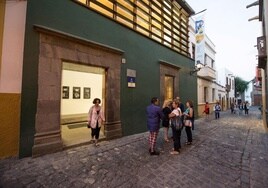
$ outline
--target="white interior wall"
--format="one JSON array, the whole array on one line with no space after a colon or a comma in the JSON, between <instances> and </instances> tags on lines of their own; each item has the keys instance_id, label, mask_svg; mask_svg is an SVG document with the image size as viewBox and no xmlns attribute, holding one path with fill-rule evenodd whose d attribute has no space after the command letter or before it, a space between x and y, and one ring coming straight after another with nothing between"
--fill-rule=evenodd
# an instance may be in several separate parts
<instances>
[{"instance_id":1,"label":"white interior wall","mask_svg":"<svg viewBox=\"0 0 268 188\"><path fill-rule=\"evenodd\" d=\"M61 115L79 114L84 113L88 113L89 109L93 104L93 102L92 104L94 98L98 98L102 99L102 91L103 75L101 74L97 74L89 73L74 71L67 70L63 70L62 75L62 86L69 86L69 99L62 99L62 96L61 99ZM90 99L84 99L83 97L84 87L88 87L91 88L91 95ZM73 99L73 87L80 87L80 99Z\"/></svg>"}]
</instances>

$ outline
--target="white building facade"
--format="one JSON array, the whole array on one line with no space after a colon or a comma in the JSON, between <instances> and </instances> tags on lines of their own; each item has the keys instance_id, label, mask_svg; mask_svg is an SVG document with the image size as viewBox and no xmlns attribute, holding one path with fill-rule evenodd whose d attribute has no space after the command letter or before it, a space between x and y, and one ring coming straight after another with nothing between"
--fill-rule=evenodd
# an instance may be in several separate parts
<instances>
[{"instance_id":1,"label":"white building facade","mask_svg":"<svg viewBox=\"0 0 268 188\"><path fill-rule=\"evenodd\" d=\"M202 68L196 73L191 76L197 76L197 81L198 101L198 113L199 117L203 113L206 102L208 102L208 103L210 107L210 111L212 111L213 107L215 104L219 99L219 94L217 93L224 91L223 87L217 85L219 85L216 81L217 76L216 71L215 57L216 55L215 45L207 35L205 35L205 47L204 64ZM189 45L189 53L190 55L194 60L195 56L195 47L196 43L195 36L195 23L194 19L190 19L189 22L189 40L190 44ZM221 89L218 88L220 87Z\"/></svg>"},{"instance_id":2,"label":"white building facade","mask_svg":"<svg viewBox=\"0 0 268 188\"><path fill-rule=\"evenodd\" d=\"M220 85L225 87L225 94L221 95L219 95L219 100L222 101L222 105L227 109L229 109L232 103L236 104L235 87L235 77L233 73L234 72L232 72L226 68L222 68L217 71L218 73L217 83Z\"/></svg>"}]
</instances>

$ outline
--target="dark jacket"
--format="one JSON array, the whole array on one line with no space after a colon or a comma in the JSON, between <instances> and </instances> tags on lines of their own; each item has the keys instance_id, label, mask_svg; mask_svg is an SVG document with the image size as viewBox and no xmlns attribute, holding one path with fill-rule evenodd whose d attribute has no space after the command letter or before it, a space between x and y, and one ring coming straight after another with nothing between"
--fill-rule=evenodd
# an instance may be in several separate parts
<instances>
[{"instance_id":1,"label":"dark jacket","mask_svg":"<svg viewBox=\"0 0 268 188\"><path fill-rule=\"evenodd\" d=\"M169 127L169 114L172 112L170 108L168 107L166 107L162 109L163 116L162 121L162 126L165 127Z\"/></svg>"},{"instance_id":2,"label":"dark jacket","mask_svg":"<svg viewBox=\"0 0 268 188\"><path fill-rule=\"evenodd\" d=\"M158 131L160 127L160 119L162 119L163 115L162 111L160 107L153 104L152 104L148 106L147 106L146 110L147 118L147 127L149 131Z\"/></svg>"}]
</instances>

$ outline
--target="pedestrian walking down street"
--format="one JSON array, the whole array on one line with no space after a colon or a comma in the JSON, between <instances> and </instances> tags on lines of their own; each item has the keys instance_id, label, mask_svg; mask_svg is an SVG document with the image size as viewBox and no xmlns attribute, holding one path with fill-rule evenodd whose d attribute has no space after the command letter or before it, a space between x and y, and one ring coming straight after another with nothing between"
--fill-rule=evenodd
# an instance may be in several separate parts
<instances>
[{"instance_id":1,"label":"pedestrian walking down street","mask_svg":"<svg viewBox=\"0 0 268 188\"><path fill-rule=\"evenodd\" d=\"M236 103L234 106L234 114L238 114L239 116L239 107Z\"/></svg>"},{"instance_id":2,"label":"pedestrian walking down street","mask_svg":"<svg viewBox=\"0 0 268 188\"><path fill-rule=\"evenodd\" d=\"M239 115L242 115L243 114L244 106L242 101L239 105Z\"/></svg>"},{"instance_id":3,"label":"pedestrian walking down street","mask_svg":"<svg viewBox=\"0 0 268 188\"><path fill-rule=\"evenodd\" d=\"M172 104L173 110L169 115L169 116L171 119L171 124L173 135L174 146L173 151L170 152L170 154L175 155L180 153L181 143L180 141L181 137L181 131L183 126L182 125L182 118L181 120L182 113L180 108L179 107L179 100L174 100Z\"/></svg>"},{"instance_id":4,"label":"pedestrian walking down street","mask_svg":"<svg viewBox=\"0 0 268 188\"><path fill-rule=\"evenodd\" d=\"M192 143L192 127L194 119L194 115L193 102L189 100L186 102L186 106L187 108L184 113L185 119L184 126L185 124L185 129L187 137L187 141L186 143L187 145L191 145Z\"/></svg>"},{"instance_id":5,"label":"pedestrian walking down street","mask_svg":"<svg viewBox=\"0 0 268 188\"><path fill-rule=\"evenodd\" d=\"M158 155L160 154L159 151L156 151L156 142L160 127L160 121L163 117L163 114L161 108L157 105L159 105L159 100L157 97L153 97L151 100L151 104L146 108L147 120L147 127L149 131L149 151L150 155Z\"/></svg>"},{"instance_id":6,"label":"pedestrian walking down street","mask_svg":"<svg viewBox=\"0 0 268 188\"><path fill-rule=\"evenodd\" d=\"M214 107L215 115L215 119L219 119L220 117L221 106L220 105L218 101Z\"/></svg>"},{"instance_id":7,"label":"pedestrian walking down street","mask_svg":"<svg viewBox=\"0 0 268 188\"><path fill-rule=\"evenodd\" d=\"M249 104L247 100L244 105L245 115L248 115L249 108Z\"/></svg>"},{"instance_id":8,"label":"pedestrian walking down street","mask_svg":"<svg viewBox=\"0 0 268 188\"><path fill-rule=\"evenodd\" d=\"M205 114L206 119L209 119L210 109L208 102L206 102L204 109L203 114Z\"/></svg>"},{"instance_id":9,"label":"pedestrian walking down street","mask_svg":"<svg viewBox=\"0 0 268 188\"><path fill-rule=\"evenodd\" d=\"M234 108L235 110L235 106L234 103L231 103L231 113L234 114L235 113Z\"/></svg>"},{"instance_id":10,"label":"pedestrian walking down street","mask_svg":"<svg viewBox=\"0 0 268 188\"><path fill-rule=\"evenodd\" d=\"M165 142L170 142L168 138L168 134L170 123L169 115L172 111L171 108L172 108L171 104L172 106L172 101L170 100L165 100L162 108L163 114L162 127L163 125L164 131L164 138Z\"/></svg>"},{"instance_id":11,"label":"pedestrian walking down street","mask_svg":"<svg viewBox=\"0 0 268 188\"><path fill-rule=\"evenodd\" d=\"M100 129L101 129L101 126L105 120L104 113L100 105L101 101L99 98L95 98L93 101L93 105L94 104L90 109L88 113L88 125L90 126L91 130L91 136L92 140L91 141L96 145L94 146L99 146L98 142Z\"/></svg>"}]
</instances>

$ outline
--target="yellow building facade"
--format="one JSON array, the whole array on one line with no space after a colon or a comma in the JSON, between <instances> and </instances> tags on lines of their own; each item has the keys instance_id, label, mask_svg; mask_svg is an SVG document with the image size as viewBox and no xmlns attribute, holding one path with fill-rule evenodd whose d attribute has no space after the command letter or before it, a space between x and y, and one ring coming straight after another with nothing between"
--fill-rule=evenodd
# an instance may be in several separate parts
<instances>
[{"instance_id":1,"label":"yellow building facade","mask_svg":"<svg viewBox=\"0 0 268 188\"><path fill-rule=\"evenodd\" d=\"M0 158L10 157L18 155L19 147L19 132L21 91L22 66L23 58L24 33L25 27L26 1L5 1L0 3L0 118L1 122L0 127Z\"/></svg>"}]
</instances>

